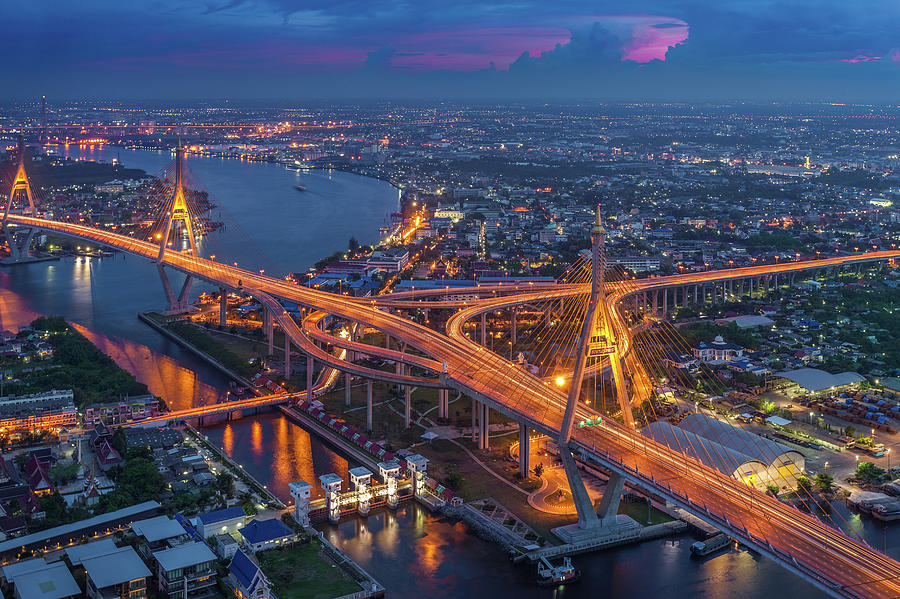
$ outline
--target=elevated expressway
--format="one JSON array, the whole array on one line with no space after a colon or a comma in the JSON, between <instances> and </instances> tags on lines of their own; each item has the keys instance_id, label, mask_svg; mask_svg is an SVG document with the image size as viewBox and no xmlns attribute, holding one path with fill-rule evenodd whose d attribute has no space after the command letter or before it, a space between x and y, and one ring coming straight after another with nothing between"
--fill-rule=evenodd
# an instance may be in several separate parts
<instances>
[{"instance_id":1,"label":"elevated expressway","mask_svg":"<svg viewBox=\"0 0 900 599\"><path fill-rule=\"evenodd\" d=\"M583 458L623 475L628 480L663 495L687 511L714 522L732 536L817 585L832 597L900 597L900 563L808 515L649 439L634 430L610 421L601 426L575 430L572 445ZM302 348L309 347L305 333L272 303L278 298L333 315L345 321L361 323L380 330L418 350L434 361L422 368L442 367L434 375L444 386L454 388L545 434L557 437L565 407L565 395L500 356L458 335L444 335L377 307L377 300L362 300L328 294L183 253L166 252L161 264L217 285L258 294L260 300L272 308L291 340ZM641 288L648 289L833 266L864 261L900 258L900 252L873 252L867 254L807 262L664 277L633 283L632 287L610 290L610 301L619 303ZM89 227L11 214L9 223L69 235L154 260L160 254L158 245ZM623 322L615 326L624 333L617 339L621 351L628 351L628 329ZM327 364L335 358L324 351L317 357ZM377 354L379 348L366 347L365 353ZM585 408L579 408L579 418L590 414Z\"/></svg>"}]
</instances>

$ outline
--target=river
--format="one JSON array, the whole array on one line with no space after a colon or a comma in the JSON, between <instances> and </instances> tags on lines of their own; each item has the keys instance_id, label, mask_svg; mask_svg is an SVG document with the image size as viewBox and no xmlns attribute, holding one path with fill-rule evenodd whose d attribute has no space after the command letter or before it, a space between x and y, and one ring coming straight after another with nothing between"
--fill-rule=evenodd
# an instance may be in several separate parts
<instances>
[{"instance_id":1,"label":"river","mask_svg":"<svg viewBox=\"0 0 900 599\"><path fill-rule=\"evenodd\" d=\"M584 575L579 584L553 591L533 586L534 569L513 566L496 546L474 537L463 524L429 514L412 503L395 512L377 512L366 519L321 526L327 535L387 586L390 596L461 596L490 599L511 594L520 597L702 597L729 599L786 596L796 599L821 597L820 591L771 562L741 549L703 560L691 560L688 548L693 539L687 535L574 558ZM119 363L176 409L219 400L228 386L226 377L136 320L136 313L161 308L164 299L154 266L144 261L122 255L101 259L77 258L0 269L0 329L22 326L41 314L62 315ZM365 243L375 241L386 214L398 209L398 191L384 182L339 172L297 173L271 164L189 156L186 161L225 212L242 226L222 233L236 243L252 238L270 267L279 272L302 271L320 258L344 248L351 235ZM325 444L277 414L269 413L204 428L204 433L283 499L288 497L287 483L300 478L314 484L318 475L332 471L346 478L347 461ZM60 151L76 158L108 160L118 156L125 165L156 173L172 160L168 153L71 146ZM875 547L886 545L890 555L900 555L900 534L849 514L843 524L856 529ZM294 190L299 176L308 192Z\"/></svg>"}]
</instances>

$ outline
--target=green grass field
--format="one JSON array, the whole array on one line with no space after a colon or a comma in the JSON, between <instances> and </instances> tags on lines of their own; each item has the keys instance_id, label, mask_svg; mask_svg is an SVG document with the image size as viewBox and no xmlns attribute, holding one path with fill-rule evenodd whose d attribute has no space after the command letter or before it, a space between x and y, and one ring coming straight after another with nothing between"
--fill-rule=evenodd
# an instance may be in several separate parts
<instances>
[{"instance_id":1,"label":"green grass field","mask_svg":"<svg viewBox=\"0 0 900 599\"><path fill-rule=\"evenodd\" d=\"M258 555L261 568L274 586L275 592L280 599L331 599L361 590L360 586L341 569L320 553L321 545L315 538L311 542L286 549L265 551Z\"/></svg>"}]
</instances>

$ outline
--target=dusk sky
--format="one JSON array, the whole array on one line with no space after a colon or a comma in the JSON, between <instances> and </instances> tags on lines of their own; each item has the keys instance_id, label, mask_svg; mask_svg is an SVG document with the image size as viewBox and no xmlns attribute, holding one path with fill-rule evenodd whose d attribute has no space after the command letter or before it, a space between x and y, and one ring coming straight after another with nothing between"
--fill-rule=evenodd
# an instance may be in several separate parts
<instances>
[{"instance_id":1,"label":"dusk sky","mask_svg":"<svg viewBox=\"0 0 900 599\"><path fill-rule=\"evenodd\" d=\"M639 0L624 2L569 0L492 2L475 0L149 0L129 3L118 0L42 0L35 2L5 2L0 14L4 23L3 98L66 97L143 99L242 98L302 99L306 98L637 99L739 99L842 100L896 103L900 97L900 3L896 0Z\"/></svg>"}]
</instances>

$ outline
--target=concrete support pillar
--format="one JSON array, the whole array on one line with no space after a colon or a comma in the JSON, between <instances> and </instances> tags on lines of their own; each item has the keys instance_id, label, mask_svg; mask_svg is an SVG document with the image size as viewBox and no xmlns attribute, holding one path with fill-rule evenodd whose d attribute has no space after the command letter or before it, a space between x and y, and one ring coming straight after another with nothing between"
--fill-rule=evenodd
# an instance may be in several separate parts
<instances>
[{"instance_id":1,"label":"concrete support pillar","mask_svg":"<svg viewBox=\"0 0 900 599\"><path fill-rule=\"evenodd\" d=\"M373 381L370 379L367 380L366 411L367 430L369 431L373 430Z\"/></svg>"},{"instance_id":2,"label":"concrete support pillar","mask_svg":"<svg viewBox=\"0 0 900 599\"><path fill-rule=\"evenodd\" d=\"M449 417L448 412L448 399L449 389L438 389L438 419L446 419Z\"/></svg>"},{"instance_id":3,"label":"concrete support pillar","mask_svg":"<svg viewBox=\"0 0 900 599\"><path fill-rule=\"evenodd\" d=\"M345 372L345 405L350 407L351 403L352 383L352 376L350 372Z\"/></svg>"},{"instance_id":4,"label":"concrete support pillar","mask_svg":"<svg viewBox=\"0 0 900 599\"><path fill-rule=\"evenodd\" d=\"M522 478L526 478L529 476L530 468L530 443L528 426L523 423L519 423L519 473Z\"/></svg>"},{"instance_id":5,"label":"concrete support pillar","mask_svg":"<svg viewBox=\"0 0 900 599\"><path fill-rule=\"evenodd\" d=\"M480 403L479 428L479 437L478 441L480 450L488 449L489 445L489 419L490 417L489 408L486 403Z\"/></svg>"},{"instance_id":6,"label":"concrete support pillar","mask_svg":"<svg viewBox=\"0 0 900 599\"><path fill-rule=\"evenodd\" d=\"M480 404L473 397L472 401L471 412L472 418L471 433L471 437L473 444L476 440L477 436L477 431L478 413Z\"/></svg>"},{"instance_id":7,"label":"concrete support pillar","mask_svg":"<svg viewBox=\"0 0 900 599\"><path fill-rule=\"evenodd\" d=\"M274 355L274 327L273 318L270 312L264 308L265 332L268 344L268 355Z\"/></svg>"},{"instance_id":8,"label":"concrete support pillar","mask_svg":"<svg viewBox=\"0 0 900 599\"><path fill-rule=\"evenodd\" d=\"M411 385L404 385L404 398L405 402L404 409L404 416L405 428L409 429L411 425Z\"/></svg>"},{"instance_id":9,"label":"concrete support pillar","mask_svg":"<svg viewBox=\"0 0 900 599\"><path fill-rule=\"evenodd\" d=\"M668 289L664 289L662 290L663 296L663 315L664 317L668 315Z\"/></svg>"},{"instance_id":10,"label":"concrete support pillar","mask_svg":"<svg viewBox=\"0 0 900 599\"><path fill-rule=\"evenodd\" d=\"M284 376L286 379L290 377L291 369L291 345L290 338L285 332L284 339Z\"/></svg>"},{"instance_id":11,"label":"concrete support pillar","mask_svg":"<svg viewBox=\"0 0 900 599\"><path fill-rule=\"evenodd\" d=\"M224 288L220 288L219 313L219 325L225 327L227 320L227 292ZM265 308L262 309L265 311Z\"/></svg>"},{"instance_id":12,"label":"concrete support pillar","mask_svg":"<svg viewBox=\"0 0 900 599\"><path fill-rule=\"evenodd\" d=\"M487 332L486 327L486 313L481 313L481 320L480 324L481 328L481 346L487 346L486 339Z\"/></svg>"},{"instance_id":13,"label":"concrete support pillar","mask_svg":"<svg viewBox=\"0 0 900 599\"><path fill-rule=\"evenodd\" d=\"M652 294L652 313L654 317L658 314L659 307L658 302L658 297L659 291L655 289Z\"/></svg>"},{"instance_id":14,"label":"concrete support pillar","mask_svg":"<svg viewBox=\"0 0 900 599\"><path fill-rule=\"evenodd\" d=\"M694 288L694 304L697 305L699 304L699 285L695 285Z\"/></svg>"},{"instance_id":15,"label":"concrete support pillar","mask_svg":"<svg viewBox=\"0 0 900 599\"><path fill-rule=\"evenodd\" d=\"M614 472L611 473L601 500L598 506L597 513L601 526L605 527L616 525L618 507L624 487L625 478Z\"/></svg>"},{"instance_id":16,"label":"concrete support pillar","mask_svg":"<svg viewBox=\"0 0 900 599\"><path fill-rule=\"evenodd\" d=\"M582 478L569 447L565 446L559 448L559 456L564 468L578 516L578 528L584 530L596 528L600 525L597 513L594 509L593 503L586 489Z\"/></svg>"},{"instance_id":17,"label":"concrete support pillar","mask_svg":"<svg viewBox=\"0 0 900 599\"><path fill-rule=\"evenodd\" d=\"M424 317L426 324L429 320L429 308L424 308Z\"/></svg>"},{"instance_id":18,"label":"concrete support pillar","mask_svg":"<svg viewBox=\"0 0 900 599\"><path fill-rule=\"evenodd\" d=\"M314 376L313 378L314 370L314 357L311 355L307 355L307 367L306 371L307 387L307 400L311 400L313 398Z\"/></svg>"},{"instance_id":19,"label":"concrete support pillar","mask_svg":"<svg viewBox=\"0 0 900 599\"><path fill-rule=\"evenodd\" d=\"M517 342L517 308L513 307L510 311L510 338L512 346L515 346Z\"/></svg>"},{"instance_id":20,"label":"concrete support pillar","mask_svg":"<svg viewBox=\"0 0 900 599\"><path fill-rule=\"evenodd\" d=\"M391 337L389 334L385 334L385 349L390 349L391 341Z\"/></svg>"}]
</instances>

